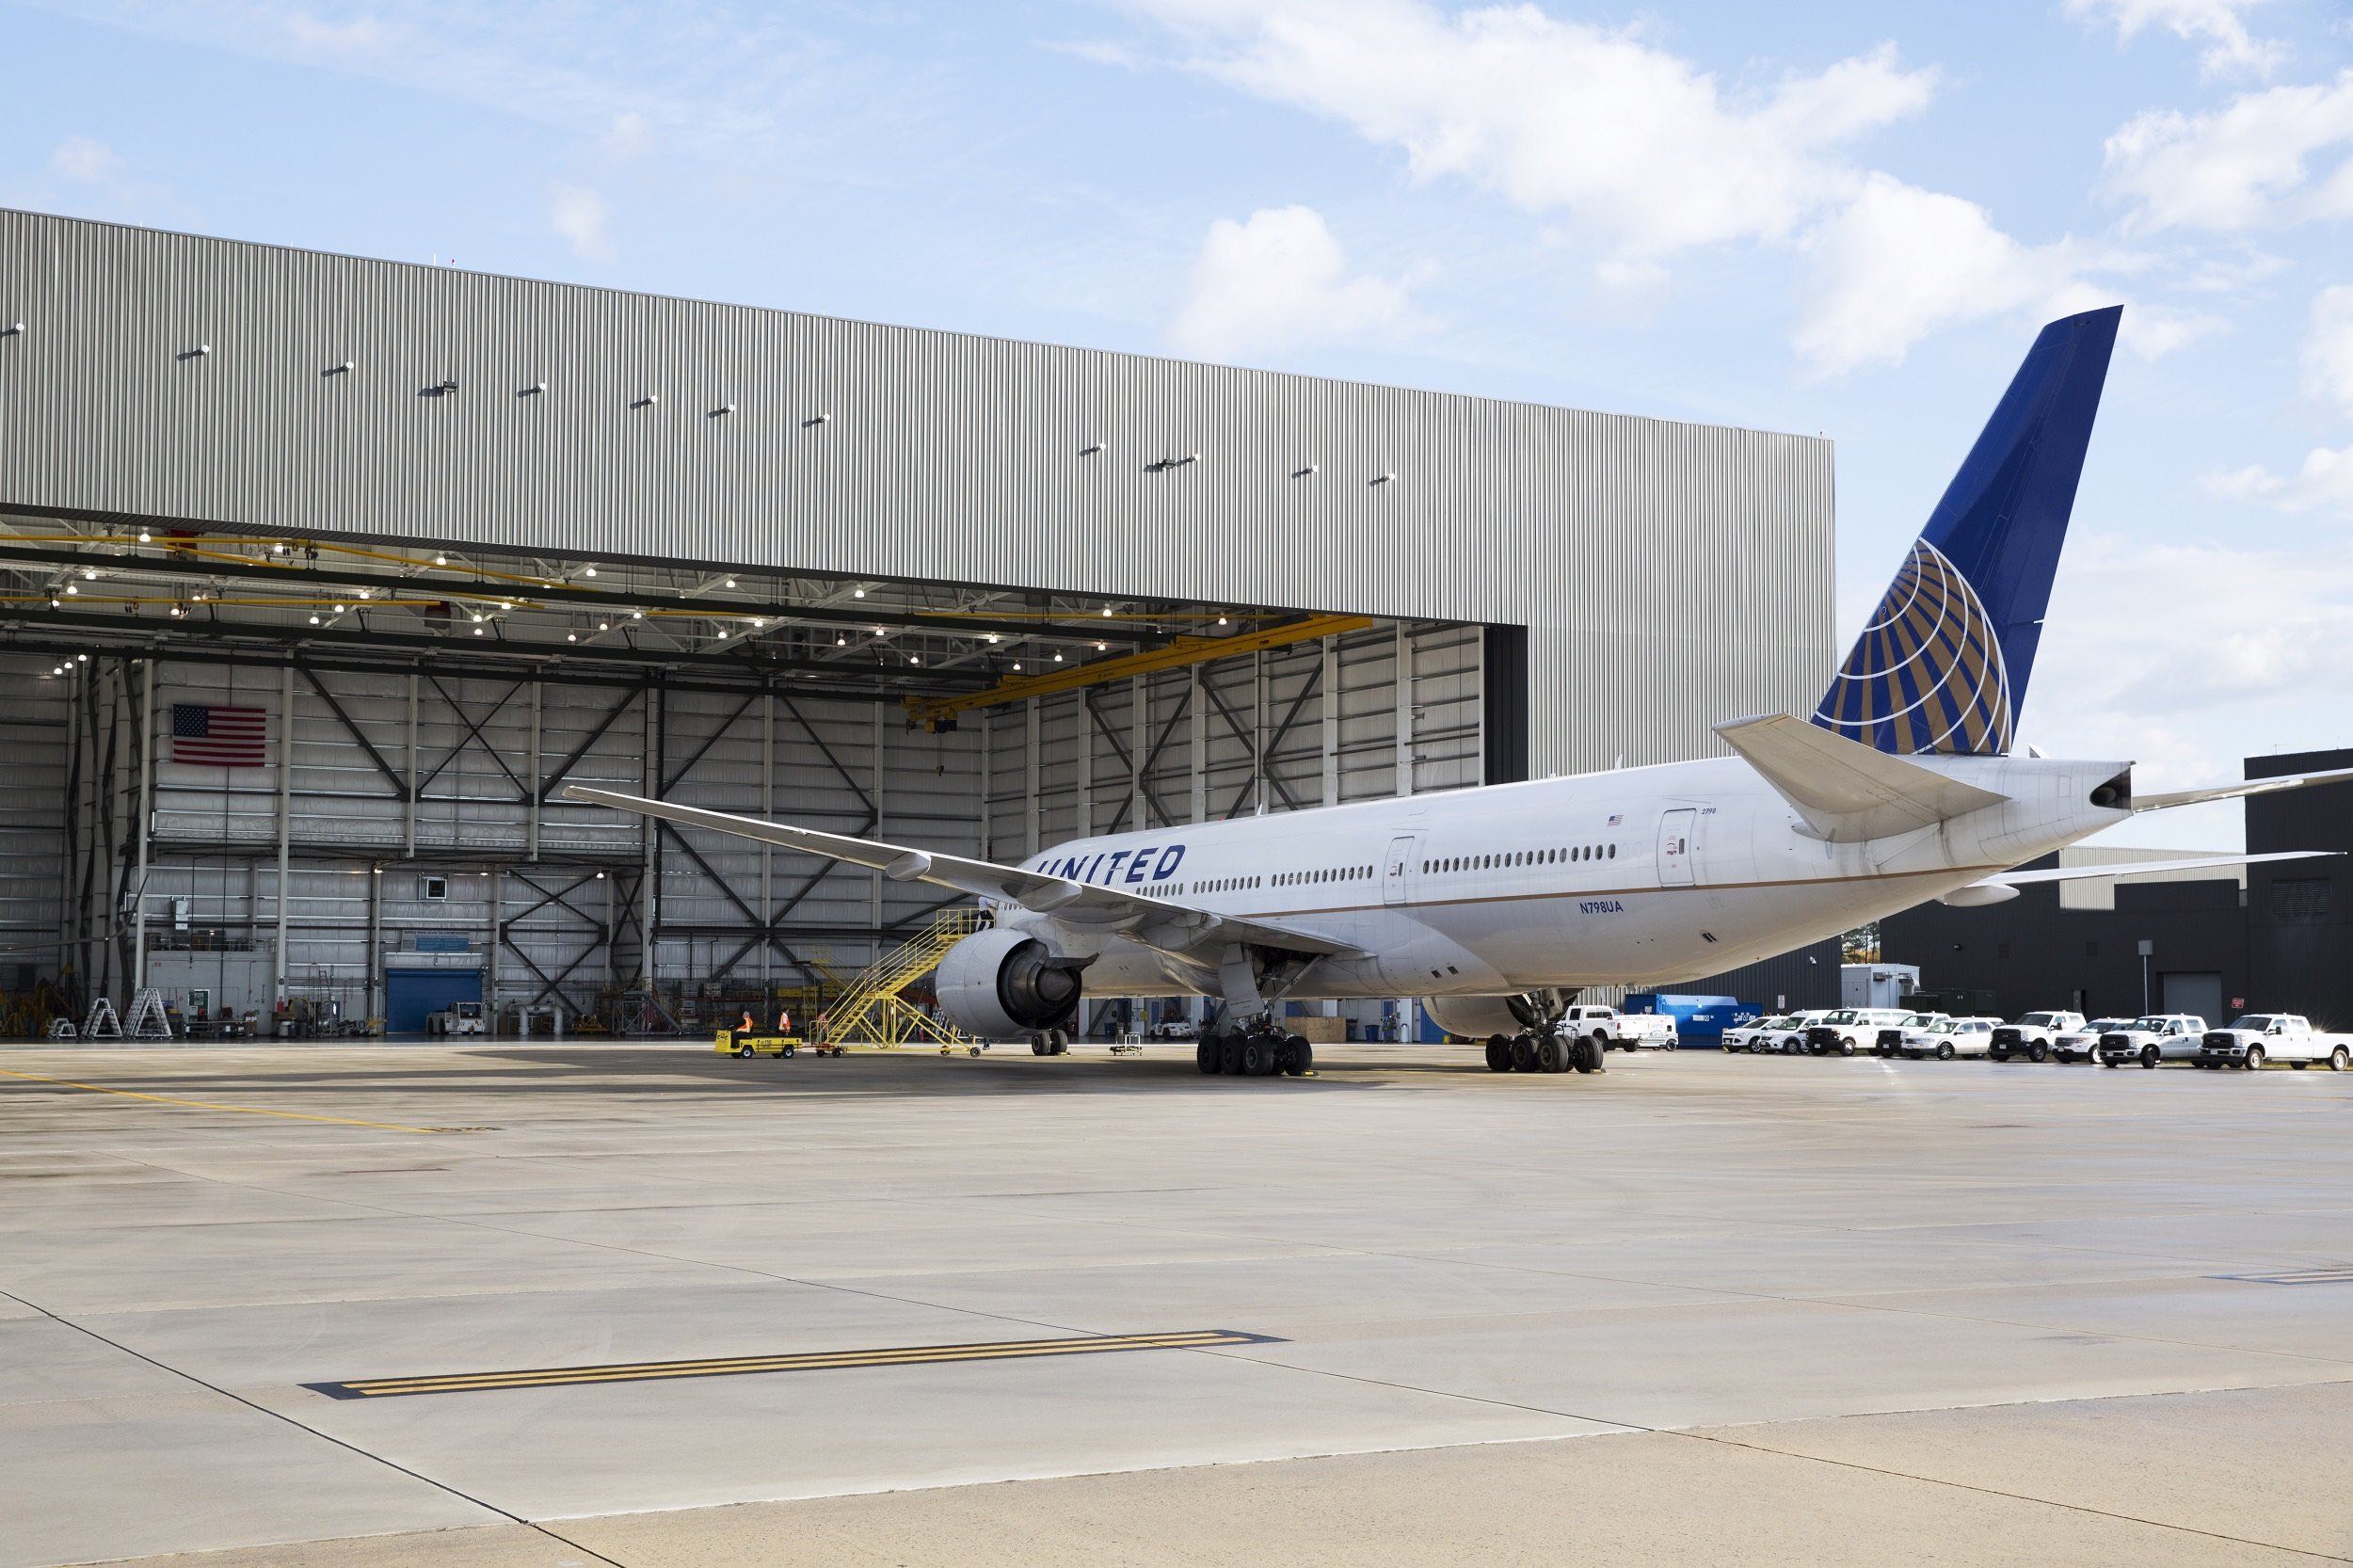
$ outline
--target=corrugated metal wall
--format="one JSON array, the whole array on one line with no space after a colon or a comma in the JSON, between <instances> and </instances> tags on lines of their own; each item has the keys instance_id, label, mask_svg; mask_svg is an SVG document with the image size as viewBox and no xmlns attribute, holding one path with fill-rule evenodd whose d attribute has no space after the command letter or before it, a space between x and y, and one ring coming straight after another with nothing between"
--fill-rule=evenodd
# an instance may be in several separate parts
<instances>
[{"instance_id":1,"label":"corrugated metal wall","mask_svg":"<svg viewBox=\"0 0 2353 1568\"><path fill-rule=\"evenodd\" d=\"M579 288L0 211L0 316L28 328L0 342L0 505L168 517L243 528L455 542L615 558L642 556L1529 627L1532 769L1542 774L1701 754L1716 718L1810 703L1832 664L1832 450L1818 440L1486 400Z\"/></svg>"}]
</instances>

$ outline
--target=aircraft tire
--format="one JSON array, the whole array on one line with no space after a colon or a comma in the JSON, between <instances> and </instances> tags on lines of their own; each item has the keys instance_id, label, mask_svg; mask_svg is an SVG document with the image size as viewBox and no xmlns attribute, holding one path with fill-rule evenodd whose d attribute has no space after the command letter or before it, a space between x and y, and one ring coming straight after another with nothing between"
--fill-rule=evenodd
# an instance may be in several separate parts
<instances>
[{"instance_id":1,"label":"aircraft tire","mask_svg":"<svg viewBox=\"0 0 2353 1568\"><path fill-rule=\"evenodd\" d=\"M1285 1038L1278 1059L1278 1071L1288 1076L1303 1077L1313 1069L1313 1046L1305 1036L1293 1034Z\"/></svg>"},{"instance_id":2,"label":"aircraft tire","mask_svg":"<svg viewBox=\"0 0 2353 1568\"><path fill-rule=\"evenodd\" d=\"M1204 1036L1196 1043L1196 1068L1202 1075L1218 1075L1222 1070L1222 1054L1219 1043L1215 1036Z\"/></svg>"},{"instance_id":3,"label":"aircraft tire","mask_svg":"<svg viewBox=\"0 0 2353 1568\"><path fill-rule=\"evenodd\" d=\"M1237 1034L1228 1034L1222 1037L1220 1043L1220 1071L1227 1076L1239 1076L1242 1075L1243 1037Z\"/></svg>"},{"instance_id":4,"label":"aircraft tire","mask_svg":"<svg viewBox=\"0 0 2353 1568\"><path fill-rule=\"evenodd\" d=\"M1569 1070L1569 1058L1561 1041L1556 1035L1545 1038L1537 1046L1538 1064L1541 1072L1556 1074Z\"/></svg>"},{"instance_id":5,"label":"aircraft tire","mask_svg":"<svg viewBox=\"0 0 2353 1568\"><path fill-rule=\"evenodd\" d=\"M1507 1038L1499 1034L1490 1037L1484 1048L1484 1058L1488 1069L1493 1072L1509 1072L1513 1070L1512 1053Z\"/></svg>"},{"instance_id":6,"label":"aircraft tire","mask_svg":"<svg viewBox=\"0 0 2353 1568\"><path fill-rule=\"evenodd\" d=\"M1254 1033L1245 1040L1242 1047L1242 1072L1245 1077L1273 1077L1278 1069L1277 1056L1279 1042L1271 1035Z\"/></svg>"},{"instance_id":7,"label":"aircraft tire","mask_svg":"<svg viewBox=\"0 0 2353 1568\"><path fill-rule=\"evenodd\" d=\"M1538 1070L1537 1053L1535 1042L1527 1034L1512 1037L1509 1047L1513 1067L1515 1071L1531 1072Z\"/></svg>"},{"instance_id":8,"label":"aircraft tire","mask_svg":"<svg viewBox=\"0 0 2353 1568\"><path fill-rule=\"evenodd\" d=\"M1043 1057L1049 1053L1047 1041L1042 1037L1034 1037L1031 1043L1031 1048L1033 1056Z\"/></svg>"},{"instance_id":9,"label":"aircraft tire","mask_svg":"<svg viewBox=\"0 0 2353 1568\"><path fill-rule=\"evenodd\" d=\"M1603 1052L1597 1042L1590 1038L1581 1038L1572 1044L1569 1064L1577 1072L1590 1074L1604 1071Z\"/></svg>"}]
</instances>

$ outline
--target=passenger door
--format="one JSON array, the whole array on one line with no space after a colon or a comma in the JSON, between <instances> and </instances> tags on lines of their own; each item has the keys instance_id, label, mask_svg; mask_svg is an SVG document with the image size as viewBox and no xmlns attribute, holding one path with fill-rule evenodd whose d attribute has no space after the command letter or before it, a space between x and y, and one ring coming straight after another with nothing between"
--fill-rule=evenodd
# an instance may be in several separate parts
<instances>
[{"instance_id":1,"label":"passenger door","mask_svg":"<svg viewBox=\"0 0 2353 1568\"><path fill-rule=\"evenodd\" d=\"M1408 902L1411 893L1412 874L1419 835L1399 835L1392 840L1384 862L1383 891L1385 904L1395 905Z\"/></svg>"},{"instance_id":2,"label":"passenger door","mask_svg":"<svg viewBox=\"0 0 2353 1568\"><path fill-rule=\"evenodd\" d=\"M1694 881L1692 839L1696 829L1696 808L1676 808L1665 812L1661 820L1657 843L1657 873L1660 886L1690 886Z\"/></svg>"}]
</instances>

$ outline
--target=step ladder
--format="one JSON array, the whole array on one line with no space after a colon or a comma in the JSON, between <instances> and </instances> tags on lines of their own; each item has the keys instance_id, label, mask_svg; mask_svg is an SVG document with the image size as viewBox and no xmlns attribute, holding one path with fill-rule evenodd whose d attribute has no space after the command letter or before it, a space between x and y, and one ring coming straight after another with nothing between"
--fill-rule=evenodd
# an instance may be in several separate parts
<instances>
[{"instance_id":1,"label":"step ladder","mask_svg":"<svg viewBox=\"0 0 2353 1568\"><path fill-rule=\"evenodd\" d=\"M159 1039L168 1041L174 1038L159 988L150 986L136 990L132 1002L129 1022L129 1037L135 1039Z\"/></svg>"},{"instance_id":2,"label":"step ladder","mask_svg":"<svg viewBox=\"0 0 2353 1568\"><path fill-rule=\"evenodd\" d=\"M85 1039L121 1039L124 1033L110 999L101 996L94 1002L82 1028L81 1037Z\"/></svg>"},{"instance_id":3,"label":"step ladder","mask_svg":"<svg viewBox=\"0 0 2353 1568\"><path fill-rule=\"evenodd\" d=\"M956 1048L976 1049L983 1044L904 1000L900 992L936 968L953 943L989 925L987 912L973 906L960 906L936 913L920 933L886 952L854 979L827 1012L826 1039L833 1044L858 1042L887 1048L918 1046L946 1051Z\"/></svg>"}]
</instances>

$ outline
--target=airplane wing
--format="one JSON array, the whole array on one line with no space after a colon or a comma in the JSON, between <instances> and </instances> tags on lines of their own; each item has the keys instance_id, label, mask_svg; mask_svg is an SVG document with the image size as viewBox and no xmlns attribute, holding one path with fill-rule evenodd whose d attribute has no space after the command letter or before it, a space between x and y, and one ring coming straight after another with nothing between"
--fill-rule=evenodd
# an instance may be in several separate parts
<instances>
[{"instance_id":1,"label":"airplane wing","mask_svg":"<svg viewBox=\"0 0 2353 1568\"><path fill-rule=\"evenodd\" d=\"M2099 877L2113 877L2307 858L2342 853L2329 851L2297 851L2209 856L2166 860L2101 865L2089 865L2002 872L1980 880L1972 887L2012 887Z\"/></svg>"},{"instance_id":2,"label":"airplane wing","mask_svg":"<svg viewBox=\"0 0 2353 1568\"><path fill-rule=\"evenodd\" d=\"M1173 899L1153 897L984 861L673 804L572 784L562 791L565 798L766 842L876 870L894 881L918 881L1048 914L1075 927L1125 936L1163 951L1190 954L1205 948L1243 943L1313 955L1364 956L1355 947L1312 932L1193 906Z\"/></svg>"},{"instance_id":3,"label":"airplane wing","mask_svg":"<svg viewBox=\"0 0 2353 1568\"><path fill-rule=\"evenodd\" d=\"M2353 781L2353 769L2342 769L2259 779L2204 788L2134 796L2131 808L2137 812L2163 809L2217 800L2244 797L2331 783Z\"/></svg>"}]
</instances>

